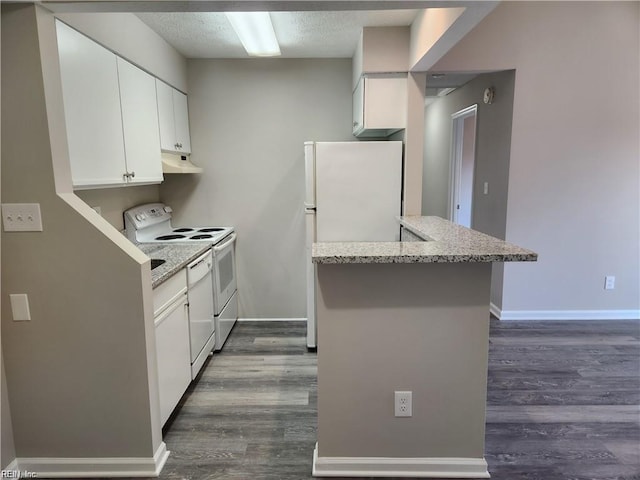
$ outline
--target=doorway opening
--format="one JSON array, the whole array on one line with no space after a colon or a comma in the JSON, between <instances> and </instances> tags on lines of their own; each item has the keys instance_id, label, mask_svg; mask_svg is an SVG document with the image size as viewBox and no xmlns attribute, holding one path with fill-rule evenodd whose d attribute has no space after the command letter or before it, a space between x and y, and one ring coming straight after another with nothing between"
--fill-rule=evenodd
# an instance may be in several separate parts
<instances>
[{"instance_id":1,"label":"doorway opening","mask_svg":"<svg viewBox=\"0 0 640 480\"><path fill-rule=\"evenodd\" d=\"M475 156L477 103L464 109L452 114L452 135L450 189L449 217L452 222L471 228L472 224L473 191L475 168Z\"/></svg>"}]
</instances>

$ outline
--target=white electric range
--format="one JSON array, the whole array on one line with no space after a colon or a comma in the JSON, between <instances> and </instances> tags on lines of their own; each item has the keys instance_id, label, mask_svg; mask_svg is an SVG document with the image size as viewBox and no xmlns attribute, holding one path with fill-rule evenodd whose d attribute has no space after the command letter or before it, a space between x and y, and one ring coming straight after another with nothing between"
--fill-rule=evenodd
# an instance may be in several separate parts
<instances>
[{"instance_id":1,"label":"white electric range","mask_svg":"<svg viewBox=\"0 0 640 480\"><path fill-rule=\"evenodd\" d=\"M211 243L213 256L212 275L213 317L211 335L215 334L214 350L220 351L237 319L238 307L235 261L235 245L236 235L233 227L172 227L172 208L161 203L151 203L134 207L124 212L124 219L126 236L135 243ZM190 332L199 332L205 319L192 319L190 315ZM192 338L192 344L200 345L202 340ZM189 272L192 265L187 265L187 279L190 284ZM190 311L204 311L200 308L190 307ZM192 350L192 357L198 354ZM190 297L189 304L193 303Z\"/></svg>"}]
</instances>

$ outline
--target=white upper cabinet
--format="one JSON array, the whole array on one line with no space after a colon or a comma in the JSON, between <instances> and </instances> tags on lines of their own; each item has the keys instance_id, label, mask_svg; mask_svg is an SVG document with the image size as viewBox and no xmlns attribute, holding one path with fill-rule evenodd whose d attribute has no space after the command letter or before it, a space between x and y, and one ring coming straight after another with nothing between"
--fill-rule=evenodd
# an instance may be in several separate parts
<instances>
[{"instance_id":1,"label":"white upper cabinet","mask_svg":"<svg viewBox=\"0 0 640 480\"><path fill-rule=\"evenodd\" d=\"M359 137L385 137L406 127L407 97L407 79L410 39L410 27L364 27L361 34L352 62L353 74L353 134Z\"/></svg>"},{"instance_id":2,"label":"white upper cabinet","mask_svg":"<svg viewBox=\"0 0 640 480\"><path fill-rule=\"evenodd\" d=\"M73 183L76 187L123 184L126 180L125 156L120 104L116 55L61 22L57 22L57 32L66 126Z\"/></svg>"},{"instance_id":3,"label":"white upper cabinet","mask_svg":"<svg viewBox=\"0 0 640 480\"><path fill-rule=\"evenodd\" d=\"M360 78L353 95L353 134L359 137L386 137L406 127L407 103L407 79L405 74L398 76L364 76Z\"/></svg>"},{"instance_id":4,"label":"white upper cabinet","mask_svg":"<svg viewBox=\"0 0 640 480\"><path fill-rule=\"evenodd\" d=\"M191 153L188 115L187 96L170 86L156 78L157 98L157 105L159 118L161 145L163 151L182 153L187 154Z\"/></svg>"},{"instance_id":5,"label":"white upper cabinet","mask_svg":"<svg viewBox=\"0 0 640 480\"><path fill-rule=\"evenodd\" d=\"M154 78L60 21L56 22L67 135L73 186L80 189L147 183L158 183L163 181Z\"/></svg>"},{"instance_id":6,"label":"white upper cabinet","mask_svg":"<svg viewBox=\"0 0 640 480\"><path fill-rule=\"evenodd\" d=\"M162 165L160 158L160 136L158 126L158 114L156 104L156 93L155 78L125 60L118 58L118 73L120 84L120 96L125 150L126 166L129 182L142 183L160 182L163 180Z\"/></svg>"}]
</instances>

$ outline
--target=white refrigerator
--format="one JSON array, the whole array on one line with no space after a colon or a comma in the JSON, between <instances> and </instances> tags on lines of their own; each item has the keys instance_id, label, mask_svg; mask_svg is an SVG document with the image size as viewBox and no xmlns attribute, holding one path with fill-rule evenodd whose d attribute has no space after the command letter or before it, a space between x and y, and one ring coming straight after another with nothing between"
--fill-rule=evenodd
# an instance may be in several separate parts
<instances>
[{"instance_id":1,"label":"white refrigerator","mask_svg":"<svg viewBox=\"0 0 640 480\"><path fill-rule=\"evenodd\" d=\"M305 193L307 304L307 346L314 349L317 345L316 336L315 267L311 260L311 250L313 242L389 241L399 241L400 229L396 217L401 214L402 190L402 164L403 144L399 141L376 141L356 142L305 142L305 166L306 188Z\"/></svg>"}]
</instances>

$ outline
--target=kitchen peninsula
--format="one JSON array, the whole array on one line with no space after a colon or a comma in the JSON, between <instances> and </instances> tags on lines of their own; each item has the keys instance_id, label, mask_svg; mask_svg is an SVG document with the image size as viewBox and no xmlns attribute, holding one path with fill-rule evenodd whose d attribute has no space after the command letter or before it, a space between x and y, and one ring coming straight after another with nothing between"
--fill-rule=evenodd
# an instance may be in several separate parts
<instances>
[{"instance_id":1,"label":"kitchen peninsula","mask_svg":"<svg viewBox=\"0 0 640 480\"><path fill-rule=\"evenodd\" d=\"M436 217L399 217L400 224L420 241L402 242L338 242L313 244L312 258L317 267L318 369L318 442L314 453L313 472L315 476L391 476L473 478L489 478L484 454L484 434L487 372L491 262L536 261L536 253ZM394 417L395 392L411 392L410 416Z\"/></svg>"}]
</instances>

